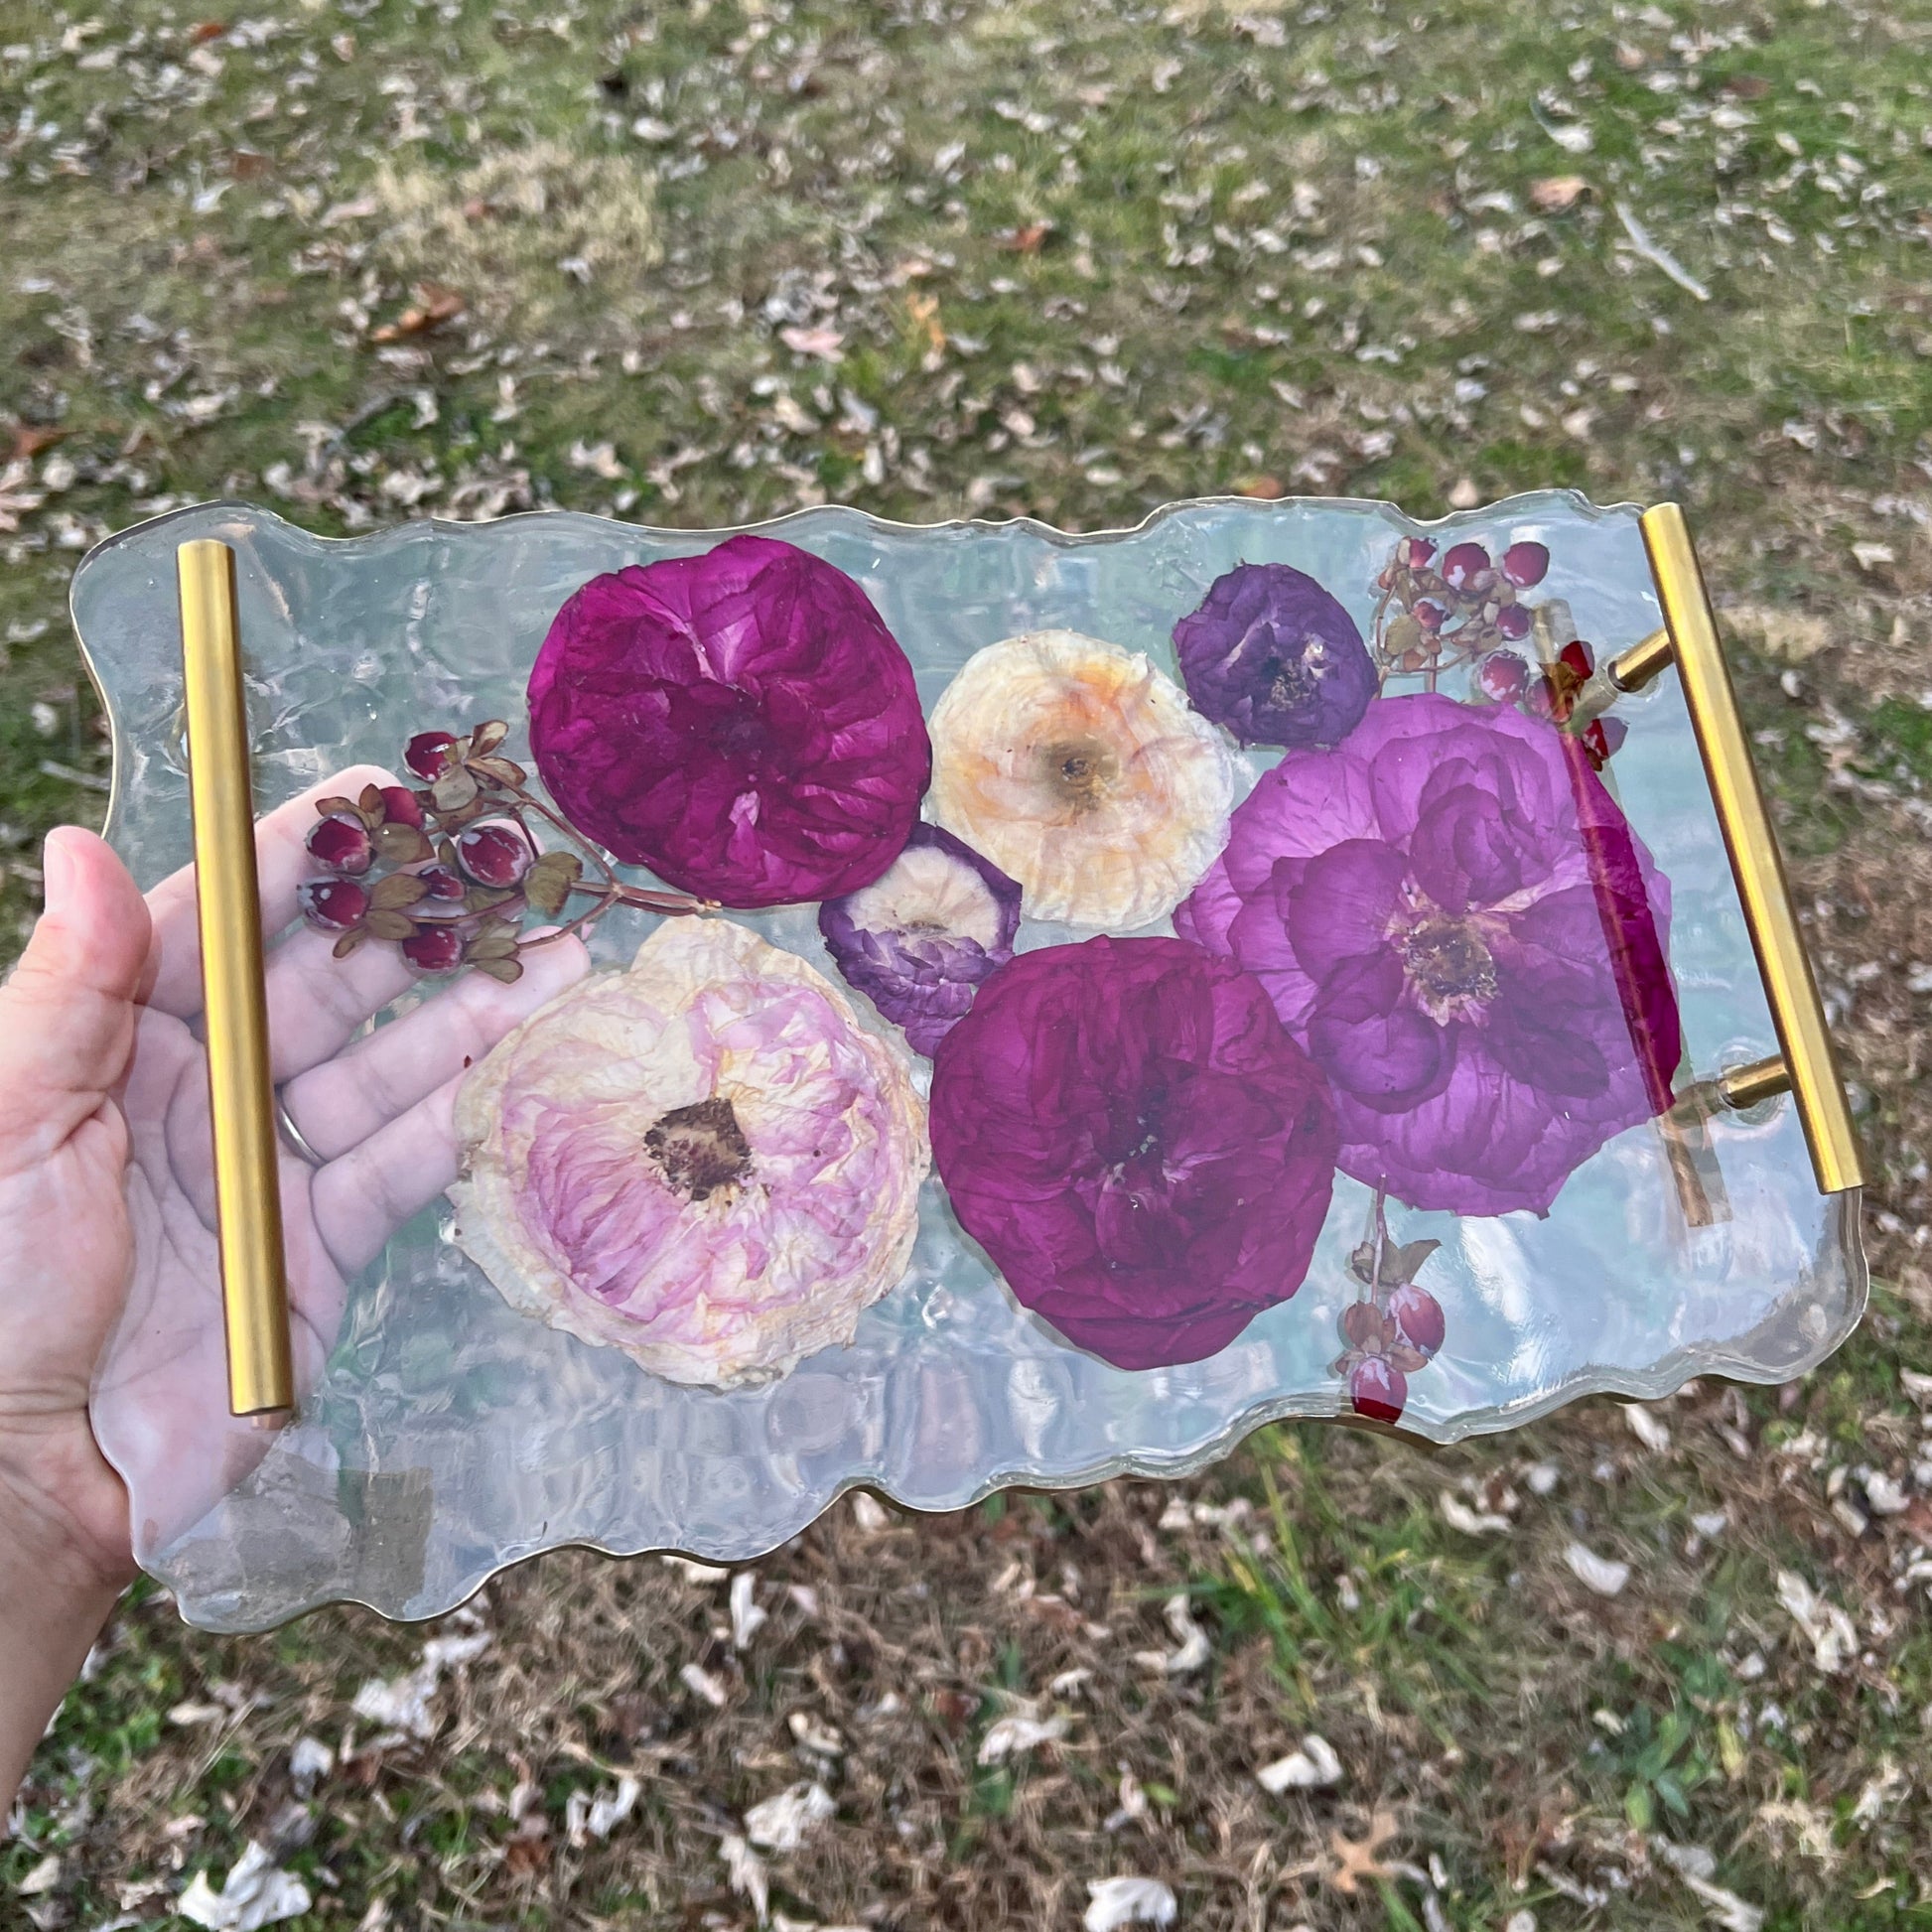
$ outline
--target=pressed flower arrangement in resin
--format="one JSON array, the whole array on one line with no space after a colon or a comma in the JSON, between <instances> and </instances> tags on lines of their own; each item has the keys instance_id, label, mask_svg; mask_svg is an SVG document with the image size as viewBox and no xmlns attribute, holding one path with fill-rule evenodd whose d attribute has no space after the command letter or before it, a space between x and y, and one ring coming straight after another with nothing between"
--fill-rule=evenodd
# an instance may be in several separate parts
<instances>
[{"instance_id":1,"label":"pressed flower arrangement in resin","mask_svg":"<svg viewBox=\"0 0 1932 1932\"><path fill-rule=\"evenodd\" d=\"M1341 1415L1452 1440L1597 1389L1660 1394L1701 1371L1783 1379L1829 1352L1863 1307L1856 1186L1820 1166L1816 1106L1761 1070L1791 1046L1790 988L1757 962L1765 925L1690 657L1660 678L1659 594L1637 514L1548 493L1422 528L1369 503L1192 503L1103 538L1017 524L901 529L838 508L728 536L640 530L574 514L405 528L334 544L237 505L185 511L109 540L80 567L73 604L116 733L112 836L147 884L189 857L177 621L164 588L177 544L213 536L235 551L258 809L300 801L267 837L271 1057L294 1064L298 982L358 1037L285 1084L284 1181L321 1202L345 1164L370 1176L355 1252L317 1207L319 1261L289 1248L299 1400L278 1431L221 1419L219 1281L140 1283L100 1368L95 1427L133 1493L141 1559L209 1627L260 1627L335 1596L430 1615L511 1558L565 1541L739 1559L773 1545L859 1481L919 1507L956 1507L993 1484L1191 1468L1271 1416ZM432 1083L429 1140L405 1152L379 1140L384 1095ZM358 1148L302 1117L331 1076L373 1118ZM473 1042L434 1086L427 1040Z\"/></svg>"}]
</instances>

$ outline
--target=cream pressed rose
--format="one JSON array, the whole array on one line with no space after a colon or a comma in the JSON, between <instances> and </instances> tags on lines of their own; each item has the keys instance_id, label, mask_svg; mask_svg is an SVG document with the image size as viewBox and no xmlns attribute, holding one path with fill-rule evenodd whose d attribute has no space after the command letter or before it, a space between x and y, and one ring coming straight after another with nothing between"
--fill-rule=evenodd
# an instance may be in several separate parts
<instances>
[{"instance_id":1,"label":"cream pressed rose","mask_svg":"<svg viewBox=\"0 0 1932 1932\"><path fill-rule=\"evenodd\" d=\"M710 919L665 923L641 947L630 969L582 981L511 1033L465 1081L455 1114L466 1170L450 1193L458 1208L458 1240L513 1307L592 1343L620 1347L645 1368L675 1382L725 1388L777 1378L810 1353L851 1341L861 1312L902 1279L915 1237L918 1189L930 1164L923 1109L903 1046L863 1030L845 996L808 963L736 924Z\"/></svg>"},{"instance_id":2,"label":"cream pressed rose","mask_svg":"<svg viewBox=\"0 0 1932 1932\"><path fill-rule=\"evenodd\" d=\"M1191 708L1183 691L1140 653L1069 630L1039 630L1007 639L976 652L942 695L929 720L935 762L929 803L935 819L1021 884L1028 915L1119 930L1144 926L1166 915L1205 873L1225 842L1235 782L1234 756L1217 730Z\"/></svg>"}]
</instances>

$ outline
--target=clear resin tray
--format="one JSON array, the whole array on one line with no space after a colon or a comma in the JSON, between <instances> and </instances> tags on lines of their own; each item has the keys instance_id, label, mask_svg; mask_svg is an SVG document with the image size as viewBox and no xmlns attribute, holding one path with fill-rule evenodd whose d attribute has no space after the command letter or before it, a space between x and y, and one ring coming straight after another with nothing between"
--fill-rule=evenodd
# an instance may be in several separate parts
<instances>
[{"instance_id":1,"label":"clear resin tray","mask_svg":"<svg viewBox=\"0 0 1932 1932\"><path fill-rule=\"evenodd\" d=\"M255 812L313 794L262 851L270 1043L290 1122L278 1173L294 1344L292 1414L230 1414L214 1172L192 946L165 966L128 1088L138 1272L94 1383L95 1433L129 1485L137 1557L203 1628L261 1629L334 1599L412 1619L449 1609L504 1564L568 1543L740 1562L782 1543L855 1484L922 1510L956 1509L998 1487L1194 1470L1273 1418L1354 1416L1442 1442L1512 1427L1592 1391L1656 1397L1703 1373L1777 1382L1815 1365L1851 1332L1865 1299L1856 1153L1809 983L1694 570L1636 510L1546 491L1425 526L1372 502L1212 500L1169 507L1132 532L1069 536L1031 522L906 527L827 506L731 538L559 513L323 540L243 504L182 510L102 543L76 572L72 613L114 731L110 839L148 890L193 862L178 546L211 538L233 550ZM550 908L588 922L589 978L566 944L521 952ZM406 788L392 807L336 774L367 764ZM451 858L448 904L412 884Z\"/></svg>"}]
</instances>

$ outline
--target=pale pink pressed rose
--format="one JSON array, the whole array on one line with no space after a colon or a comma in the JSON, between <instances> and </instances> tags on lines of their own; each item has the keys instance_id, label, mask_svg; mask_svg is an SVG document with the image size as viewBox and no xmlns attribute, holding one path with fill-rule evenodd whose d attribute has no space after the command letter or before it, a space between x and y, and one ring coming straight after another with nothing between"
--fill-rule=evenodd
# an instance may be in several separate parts
<instances>
[{"instance_id":1,"label":"pale pink pressed rose","mask_svg":"<svg viewBox=\"0 0 1932 1932\"><path fill-rule=\"evenodd\" d=\"M618 1347L670 1381L724 1388L778 1378L809 1353L851 1341L861 1312L902 1279L916 1233L917 1195L929 1164L924 1111L903 1045L863 1030L845 996L808 963L731 922L700 919L667 922L642 946L629 970L583 980L510 1034L469 1077L456 1104L465 1174L453 1188L460 1242L513 1307L590 1342Z\"/></svg>"}]
</instances>

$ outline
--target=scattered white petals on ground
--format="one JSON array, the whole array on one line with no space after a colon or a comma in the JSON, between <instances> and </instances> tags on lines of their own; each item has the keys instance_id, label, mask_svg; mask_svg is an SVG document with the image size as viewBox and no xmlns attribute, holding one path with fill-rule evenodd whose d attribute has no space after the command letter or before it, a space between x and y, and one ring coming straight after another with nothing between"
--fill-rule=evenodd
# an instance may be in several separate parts
<instances>
[{"instance_id":1,"label":"scattered white petals on ground","mask_svg":"<svg viewBox=\"0 0 1932 1932\"><path fill-rule=\"evenodd\" d=\"M1889 1809L1906 1796L1910 1788L1910 1778L1890 1756L1882 1757L1878 1771L1863 1785L1851 1815L1853 1826L1866 1831Z\"/></svg>"},{"instance_id":2,"label":"scattered white petals on ground","mask_svg":"<svg viewBox=\"0 0 1932 1932\"><path fill-rule=\"evenodd\" d=\"M795 1852L812 1829L836 1813L836 1805L823 1786L815 1782L800 1782L751 1808L745 1816L746 1838L759 1849L781 1854Z\"/></svg>"},{"instance_id":3,"label":"scattered white petals on ground","mask_svg":"<svg viewBox=\"0 0 1932 1932\"><path fill-rule=\"evenodd\" d=\"M728 1882L735 1893L750 1899L760 1924L766 1920L768 1907L768 1879L764 1863L742 1836L728 1833L721 1841L720 1852L726 1863Z\"/></svg>"},{"instance_id":4,"label":"scattered white petals on ground","mask_svg":"<svg viewBox=\"0 0 1932 1932\"><path fill-rule=\"evenodd\" d=\"M1541 1461L1531 1466L1526 1473L1525 1480L1532 1493L1539 1497L1545 1497L1553 1492L1561 1478L1561 1466L1553 1461Z\"/></svg>"},{"instance_id":5,"label":"scattered white petals on ground","mask_svg":"<svg viewBox=\"0 0 1932 1932\"><path fill-rule=\"evenodd\" d=\"M665 1554L660 1557L661 1563L696 1584L708 1585L724 1581L731 1573L727 1568L698 1562L678 1555Z\"/></svg>"},{"instance_id":6,"label":"scattered white petals on ground","mask_svg":"<svg viewBox=\"0 0 1932 1932\"><path fill-rule=\"evenodd\" d=\"M1901 1368L1900 1375L1901 1386L1921 1409L1932 1408L1932 1374Z\"/></svg>"},{"instance_id":7,"label":"scattered white petals on ground","mask_svg":"<svg viewBox=\"0 0 1932 1932\"><path fill-rule=\"evenodd\" d=\"M1316 1732L1305 1736L1301 1747L1265 1766L1256 1773L1257 1781L1273 1796L1292 1789L1307 1790L1332 1786L1340 1783L1342 1772L1340 1759L1330 1744Z\"/></svg>"},{"instance_id":8,"label":"scattered white petals on ground","mask_svg":"<svg viewBox=\"0 0 1932 1932\"><path fill-rule=\"evenodd\" d=\"M176 1902L176 1913L210 1932L257 1932L260 1927L297 1917L309 1910L314 1900L308 1886L298 1877L278 1867L262 1845L250 1840L218 1892L210 1884L206 1870L197 1872Z\"/></svg>"},{"instance_id":9,"label":"scattered white petals on ground","mask_svg":"<svg viewBox=\"0 0 1932 1932\"><path fill-rule=\"evenodd\" d=\"M714 1708L722 1709L728 1700L729 1693L724 1681L694 1662L689 1662L680 1669L680 1681L695 1695Z\"/></svg>"},{"instance_id":10,"label":"scattered white petals on ground","mask_svg":"<svg viewBox=\"0 0 1932 1932\"><path fill-rule=\"evenodd\" d=\"M173 1706L166 1713L167 1723L177 1726L194 1726L222 1721L228 1714L222 1705L207 1702L184 1701Z\"/></svg>"},{"instance_id":11,"label":"scattered white petals on ground","mask_svg":"<svg viewBox=\"0 0 1932 1932\"><path fill-rule=\"evenodd\" d=\"M304 1735L297 1740L290 1752L289 1769L291 1781L299 1796L306 1798L311 1795L317 1782L331 1773L336 1763L335 1753L331 1747L315 1737Z\"/></svg>"},{"instance_id":12,"label":"scattered white petals on ground","mask_svg":"<svg viewBox=\"0 0 1932 1932\"><path fill-rule=\"evenodd\" d=\"M997 1720L987 1730L977 1751L977 1763L987 1765L1033 1750L1042 1744L1057 1742L1067 1734L1070 1721L1060 1716L1041 1719L1032 1707L1025 1707Z\"/></svg>"},{"instance_id":13,"label":"scattered white petals on ground","mask_svg":"<svg viewBox=\"0 0 1932 1932\"><path fill-rule=\"evenodd\" d=\"M1116 1928L1138 1923L1166 1926L1174 1923L1178 1904L1171 1887L1159 1879L1133 1875L1121 1875L1088 1882L1089 1902L1081 1921L1086 1932L1116 1932Z\"/></svg>"},{"instance_id":14,"label":"scattered white petals on ground","mask_svg":"<svg viewBox=\"0 0 1932 1932\"><path fill-rule=\"evenodd\" d=\"M1696 1533L1707 1540L1716 1538L1728 1527L1729 1517L1727 1510L1722 1508L1712 1511L1696 1512L1691 1517L1691 1524Z\"/></svg>"},{"instance_id":15,"label":"scattered white petals on ground","mask_svg":"<svg viewBox=\"0 0 1932 1932\"><path fill-rule=\"evenodd\" d=\"M1058 1674L1050 1680L1047 1687L1049 1694L1055 1698L1066 1698L1079 1693L1091 1682L1093 1675L1091 1668L1084 1666L1077 1666Z\"/></svg>"},{"instance_id":16,"label":"scattered white petals on ground","mask_svg":"<svg viewBox=\"0 0 1932 1932\"><path fill-rule=\"evenodd\" d=\"M868 1535L882 1532L890 1526L891 1518L887 1510L869 1491L857 1490L852 1493L851 1502L852 1513L859 1528Z\"/></svg>"},{"instance_id":17,"label":"scattered white petals on ground","mask_svg":"<svg viewBox=\"0 0 1932 1932\"><path fill-rule=\"evenodd\" d=\"M1451 1528L1471 1536L1509 1533L1513 1527L1509 1517L1475 1509L1451 1491L1444 1490L1439 1499L1440 1513Z\"/></svg>"},{"instance_id":18,"label":"scattered white petals on ground","mask_svg":"<svg viewBox=\"0 0 1932 1932\"><path fill-rule=\"evenodd\" d=\"M1901 1515L1910 1505L1910 1493L1900 1481L1883 1470L1863 1469L1859 1472L1860 1481L1870 1509L1879 1516Z\"/></svg>"},{"instance_id":19,"label":"scattered white petals on ground","mask_svg":"<svg viewBox=\"0 0 1932 1932\"><path fill-rule=\"evenodd\" d=\"M1816 1669L1824 1675L1837 1675L1858 1652L1857 1632L1848 1613L1841 1607L1816 1593L1805 1580L1792 1571L1780 1570L1777 1576L1778 1599L1812 1644Z\"/></svg>"},{"instance_id":20,"label":"scattered white petals on ground","mask_svg":"<svg viewBox=\"0 0 1932 1932\"><path fill-rule=\"evenodd\" d=\"M58 1854L50 1854L40 1860L12 1888L19 1896L37 1896L54 1890L60 1883L62 1872L62 1862Z\"/></svg>"},{"instance_id":21,"label":"scattered white petals on ground","mask_svg":"<svg viewBox=\"0 0 1932 1932\"><path fill-rule=\"evenodd\" d=\"M1629 1429L1648 1449L1660 1453L1670 1449L1672 1439L1670 1429L1649 1407L1635 1402L1624 1405L1624 1419Z\"/></svg>"},{"instance_id":22,"label":"scattered white petals on ground","mask_svg":"<svg viewBox=\"0 0 1932 1932\"><path fill-rule=\"evenodd\" d=\"M1676 1870L1687 1886L1703 1901L1713 1922L1725 1932L1759 1932L1765 1917L1763 1911L1712 1880L1718 1864L1712 1853L1702 1846L1682 1846L1660 1840L1652 1842L1663 1861Z\"/></svg>"},{"instance_id":23,"label":"scattered white petals on ground","mask_svg":"<svg viewBox=\"0 0 1932 1932\"><path fill-rule=\"evenodd\" d=\"M1149 1810L1149 1801L1142 1783L1128 1766L1121 1765L1118 1789L1119 1801L1115 1809L1104 1822L1104 1829L1110 1833L1122 1830L1126 1825L1144 1820Z\"/></svg>"},{"instance_id":24,"label":"scattered white petals on ground","mask_svg":"<svg viewBox=\"0 0 1932 1932\"><path fill-rule=\"evenodd\" d=\"M803 1711L793 1711L787 1719L788 1727L795 1741L803 1748L822 1756L831 1757L842 1754L845 1747L841 1733L813 1714Z\"/></svg>"},{"instance_id":25,"label":"scattered white petals on ground","mask_svg":"<svg viewBox=\"0 0 1932 1932\"><path fill-rule=\"evenodd\" d=\"M1620 1593L1628 1582L1631 1573L1629 1564L1599 1556L1579 1541L1572 1540L1565 1550L1565 1562L1576 1577L1593 1591L1606 1597L1614 1597Z\"/></svg>"},{"instance_id":26,"label":"scattered white petals on ground","mask_svg":"<svg viewBox=\"0 0 1932 1932\"><path fill-rule=\"evenodd\" d=\"M1204 1665L1212 1654L1208 1634L1192 1615L1187 1596L1182 1592L1169 1597L1164 1613L1179 1645L1173 1653L1145 1650L1135 1653L1134 1661L1143 1668L1173 1676L1191 1673Z\"/></svg>"},{"instance_id":27,"label":"scattered white petals on ground","mask_svg":"<svg viewBox=\"0 0 1932 1932\"><path fill-rule=\"evenodd\" d=\"M614 1790L599 1793L595 1798L581 1789L570 1792L566 1802L566 1831L572 1849L583 1850L590 1840L605 1841L616 1827L630 1815L642 1793L639 1781L628 1774L621 1774Z\"/></svg>"},{"instance_id":28,"label":"scattered white petals on ground","mask_svg":"<svg viewBox=\"0 0 1932 1932\"><path fill-rule=\"evenodd\" d=\"M425 1643L418 1668L406 1676L391 1680L367 1679L357 1692L351 1706L353 1714L386 1729L427 1740L434 1737L441 1722L430 1705L446 1669L468 1664L489 1647L491 1636L486 1630L462 1635L434 1637Z\"/></svg>"},{"instance_id":29,"label":"scattered white petals on ground","mask_svg":"<svg viewBox=\"0 0 1932 1932\"><path fill-rule=\"evenodd\" d=\"M753 1636L767 1619L768 1613L755 1601L756 1578L752 1571L742 1571L733 1577L729 1596L733 1648L743 1651L747 1648Z\"/></svg>"}]
</instances>

